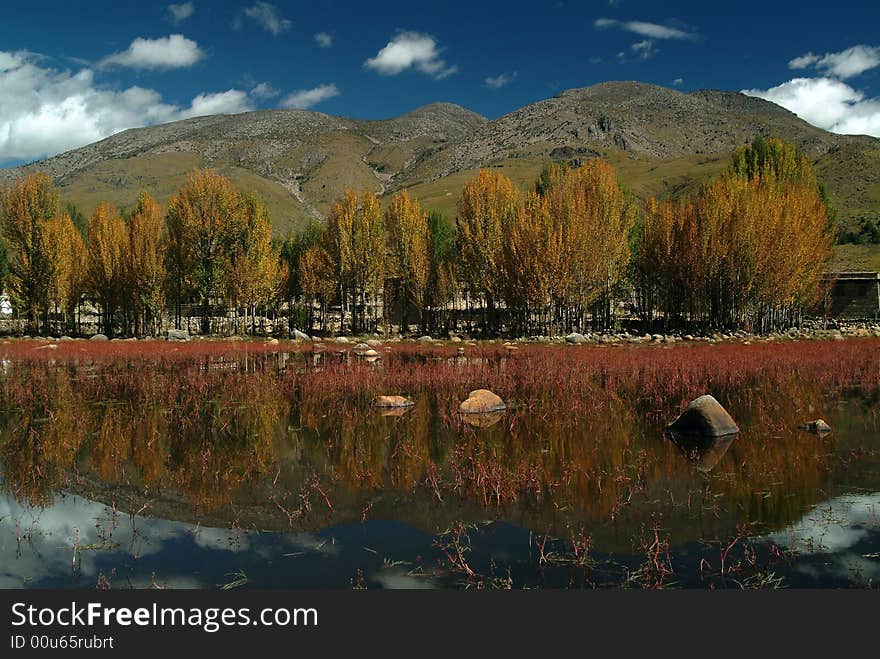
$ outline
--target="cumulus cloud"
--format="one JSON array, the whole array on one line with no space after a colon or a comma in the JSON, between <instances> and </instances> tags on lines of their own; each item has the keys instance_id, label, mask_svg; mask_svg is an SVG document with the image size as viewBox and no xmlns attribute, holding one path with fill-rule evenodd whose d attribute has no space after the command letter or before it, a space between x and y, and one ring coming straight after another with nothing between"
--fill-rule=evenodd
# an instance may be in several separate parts
<instances>
[{"instance_id":1,"label":"cumulus cloud","mask_svg":"<svg viewBox=\"0 0 880 659\"><path fill-rule=\"evenodd\" d=\"M292 22L288 19L284 19L279 15L277 7L271 3L259 1L244 10L244 15L269 32L276 36L281 34L290 30L292 26Z\"/></svg>"},{"instance_id":2,"label":"cumulus cloud","mask_svg":"<svg viewBox=\"0 0 880 659\"><path fill-rule=\"evenodd\" d=\"M438 80L445 78L457 72L459 67L449 65L439 56L443 50L439 48L435 38L427 34L408 31L403 31L398 34L381 49L376 56L365 61L364 66L384 75L396 75L411 68L414 68Z\"/></svg>"},{"instance_id":3,"label":"cumulus cloud","mask_svg":"<svg viewBox=\"0 0 880 659\"><path fill-rule=\"evenodd\" d=\"M653 39L660 39L681 40L697 42L702 40L702 36L696 32L676 27L643 21L623 21L607 18L601 18L594 21L594 28L599 29L619 29Z\"/></svg>"},{"instance_id":4,"label":"cumulus cloud","mask_svg":"<svg viewBox=\"0 0 880 659\"><path fill-rule=\"evenodd\" d=\"M340 95L340 92L336 85L332 84L324 84L309 90L298 90L293 92L283 99L281 103L282 107L293 109L308 109L321 102Z\"/></svg>"},{"instance_id":5,"label":"cumulus cloud","mask_svg":"<svg viewBox=\"0 0 880 659\"><path fill-rule=\"evenodd\" d=\"M277 97L281 93L270 84L265 82L257 84L251 89L250 94L252 97L260 99L268 99Z\"/></svg>"},{"instance_id":6,"label":"cumulus cloud","mask_svg":"<svg viewBox=\"0 0 880 659\"><path fill-rule=\"evenodd\" d=\"M251 110L252 106L247 93L236 89L230 89L223 92L198 94L192 101L190 107L180 112L180 118L188 118L218 114L235 114Z\"/></svg>"},{"instance_id":7,"label":"cumulus cloud","mask_svg":"<svg viewBox=\"0 0 880 659\"><path fill-rule=\"evenodd\" d=\"M673 81L672 85L677 87L682 86L684 82L683 78L677 78Z\"/></svg>"},{"instance_id":8,"label":"cumulus cloud","mask_svg":"<svg viewBox=\"0 0 880 659\"><path fill-rule=\"evenodd\" d=\"M788 65L792 69L803 69L814 67L828 76L843 79L854 77L864 72L880 66L880 47L874 47L861 44L836 53L827 53L823 56L817 55L811 52L791 60Z\"/></svg>"},{"instance_id":9,"label":"cumulus cloud","mask_svg":"<svg viewBox=\"0 0 880 659\"><path fill-rule=\"evenodd\" d=\"M169 20L173 23L176 24L181 22L192 16L195 12L195 7L193 2L185 2L180 4L170 4L167 8Z\"/></svg>"},{"instance_id":10,"label":"cumulus cloud","mask_svg":"<svg viewBox=\"0 0 880 659\"><path fill-rule=\"evenodd\" d=\"M328 48L332 46L333 42L333 36L326 32L319 32L314 35L314 39L321 48Z\"/></svg>"},{"instance_id":11,"label":"cumulus cloud","mask_svg":"<svg viewBox=\"0 0 880 659\"><path fill-rule=\"evenodd\" d=\"M0 52L0 162L29 160L52 155L94 142L126 129L167 122L212 113L235 113L251 109L250 97L244 92L233 89L214 94L198 94L186 108L166 101L157 91L137 86L121 90L107 88L96 83L94 71L87 68L74 72L46 67L38 57L27 53Z\"/></svg>"},{"instance_id":12,"label":"cumulus cloud","mask_svg":"<svg viewBox=\"0 0 880 659\"><path fill-rule=\"evenodd\" d=\"M485 78L484 83L485 86L491 89L499 89L512 83L517 78L517 72L515 71L511 73L502 73L497 76Z\"/></svg>"},{"instance_id":13,"label":"cumulus cloud","mask_svg":"<svg viewBox=\"0 0 880 659\"><path fill-rule=\"evenodd\" d=\"M188 68L206 56L195 41L188 39L180 34L173 34L167 37L155 39L138 38L133 41L127 50L111 54L100 61L100 66L104 67L119 66L140 69L161 69Z\"/></svg>"},{"instance_id":14,"label":"cumulus cloud","mask_svg":"<svg viewBox=\"0 0 880 659\"><path fill-rule=\"evenodd\" d=\"M743 89L744 94L760 97L773 102L793 112L806 121L829 131L842 134L864 134L880 137L880 98L867 98L864 93L837 79L822 77L818 78L797 78L768 89Z\"/></svg>"}]
</instances>

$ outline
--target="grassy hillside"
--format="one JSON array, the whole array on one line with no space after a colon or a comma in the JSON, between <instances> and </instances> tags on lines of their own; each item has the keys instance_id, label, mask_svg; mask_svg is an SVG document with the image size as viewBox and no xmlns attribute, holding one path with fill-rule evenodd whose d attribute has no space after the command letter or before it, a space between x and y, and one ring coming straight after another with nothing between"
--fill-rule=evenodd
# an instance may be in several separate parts
<instances>
[{"instance_id":1,"label":"grassy hillside","mask_svg":"<svg viewBox=\"0 0 880 659\"><path fill-rule=\"evenodd\" d=\"M880 214L880 139L834 135L811 125L773 103L732 92L706 90L689 93L635 82L614 82L566 91L491 121L453 104L433 104L389 120L364 121L299 110L279 110L200 118L123 132L97 143L13 170L0 170L0 182L33 171L47 171L61 187L64 197L89 215L100 200L111 200L124 208L132 205L143 188L165 203L195 167L216 167L242 188L258 193L269 207L278 237L302 227L310 218L322 219L333 202L348 188L388 193L407 186L426 208L454 217L456 200L465 181L483 167L499 168L523 190L532 186L544 162L553 159L577 163L592 157L605 157L616 167L623 185L639 200L687 193L724 169L734 149L758 136L776 135L797 143L813 161L846 230L861 216ZM839 250L841 263L866 263L873 248L850 246Z\"/></svg>"}]
</instances>

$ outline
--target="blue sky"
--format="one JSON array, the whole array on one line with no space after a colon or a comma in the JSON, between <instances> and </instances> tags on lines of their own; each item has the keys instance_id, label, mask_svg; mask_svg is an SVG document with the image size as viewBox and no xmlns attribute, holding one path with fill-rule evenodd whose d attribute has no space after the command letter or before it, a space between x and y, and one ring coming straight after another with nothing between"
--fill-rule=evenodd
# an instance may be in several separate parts
<instances>
[{"instance_id":1,"label":"blue sky","mask_svg":"<svg viewBox=\"0 0 880 659\"><path fill-rule=\"evenodd\" d=\"M839 132L880 135L880 3L841 1L811 5L803 1L710 3L622 0L518 2L344 2L337 0L290 2L179 0L175 3L130 3L99 0L25 2L5 0L0 25L0 165L24 162L86 144L124 129L205 114L283 107L301 107L360 118L389 118L435 100L454 102L493 118L563 90L609 80L638 80L682 89L716 88L749 92L779 102L814 124Z\"/></svg>"}]
</instances>

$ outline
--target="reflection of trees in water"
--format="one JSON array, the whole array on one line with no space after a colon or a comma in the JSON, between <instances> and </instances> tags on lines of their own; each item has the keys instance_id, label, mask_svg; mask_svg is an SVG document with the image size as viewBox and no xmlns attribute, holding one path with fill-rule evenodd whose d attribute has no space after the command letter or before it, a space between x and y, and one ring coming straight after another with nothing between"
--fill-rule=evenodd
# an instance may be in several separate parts
<instances>
[{"instance_id":1,"label":"reflection of trees in water","mask_svg":"<svg viewBox=\"0 0 880 659\"><path fill-rule=\"evenodd\" d=\"M60 487L75 487L76 471L93 475L109 487L132 487L143 492L173 492L198 509L217 511L235 502L293 511L318 474L338 516L358 519L374 498L425 502L440 508L462 500L490 513L515 514L555 525L565 518L605 525L612 520L643 522L659 509L681 530L702 525L706 518L762 520L773 526L789 523L818 500L839 466L834 457L841 433L820 439L795 430L802 421L822 415L837 429L840 419L827 383L794 374L752 381L751 385L713 389L743 429L708 473L693 469L683 451L663 436L663 428L695 385L690 381L667 390L666 403L632 388L545 391L514 400L512 408L487 427L471 427L453 413L463 385L441 377L430 386L424 382L423 363L406 364L402 372L365 370L353 376L362 388L334 387L335 378L351 366L323 364L325 380L305 387L300 371L307 362L249 356L246 364L218 358L201 362L192 370L104 373L86 379L81 368L44 369L35 378L50 394L25 408L5 413L0 430L0 447L7 489L18 498L45 504ZM399 416L383 416L368 403L389 372L396 373L397 391L415 394L416 406ZM412 373L419 386L404 387L406 373ZM105 401L97 393L109 391L119 397ZM389 503L385 514L406 514ZM569 405L561 412L560 397Z\"/></svg>"}]
</instances>

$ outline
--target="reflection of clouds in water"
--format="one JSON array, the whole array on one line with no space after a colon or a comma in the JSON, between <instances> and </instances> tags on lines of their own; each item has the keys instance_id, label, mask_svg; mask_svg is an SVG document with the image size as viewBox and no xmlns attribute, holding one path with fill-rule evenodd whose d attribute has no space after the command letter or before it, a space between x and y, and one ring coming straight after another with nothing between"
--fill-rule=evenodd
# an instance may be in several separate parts
<instances>
[{"instance_id":1,"label":"reflection of clouds in water","mask_svg":"<svg viewBox=\"0 0 880 659\"><path fill-rule=\"evenodd\" d=\"M368 575L368 580L379 583L384 589L435 589L437 586L426 576L414 574L410 574L406 568L396 567L384 568L380 571L376 573Z\"/></svg>"},{"instance_id":2,"label":"reflection of clouds in water","mask_svg":"<svg viewBox=\"0 0 880 659\"><path fill-rule=\"evenodd\" d=\"M119 513L104 505L84 498L67 495L58 497L50 507L40 508L24 505L9 497L0 497L0 588L18 588L55 580L73 584L74 571L73 558L78 529L79 547L95 546L78 552L77 563L81 585L88 587L97 581L100 560L106 565L106 558L137 559L160 553L169 542L180 541L191 543L201 550L209 552L255 552L265 558L277 556L277 549L253 544L249 532L198 526L160 519L146 518ZM284 546L291 550L334 556L339 554L341 547L331 541L309 533L282 535ZM164 574L157 580L159 585L175 588L211 587L215 585L201 580L191 574ZM131 574L127 585L142 589L153 585L150 574Z\"/></svg>"},{"instance_id":3,"label":"reflection of clouds in water","mask_svg":"<svg viewBox=\"0 0 880 659\"><path fill-rule=\"evenodd\" d=\"M820 568L808 562L799 561L796 566L799 571L817 577L830 573L839 577L861 581L880 578L880 560L866 556L855 548L859 543L880 532L880 492L866 495L846 495L829 500L813 508L800 521L785 529L767 536L767 540L805 556L823 554L830 565Z\"/></svg>"}]
</instances>

